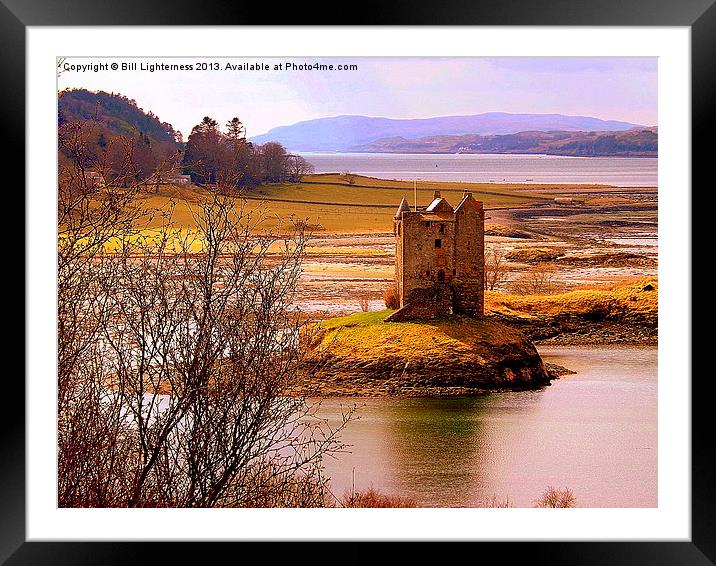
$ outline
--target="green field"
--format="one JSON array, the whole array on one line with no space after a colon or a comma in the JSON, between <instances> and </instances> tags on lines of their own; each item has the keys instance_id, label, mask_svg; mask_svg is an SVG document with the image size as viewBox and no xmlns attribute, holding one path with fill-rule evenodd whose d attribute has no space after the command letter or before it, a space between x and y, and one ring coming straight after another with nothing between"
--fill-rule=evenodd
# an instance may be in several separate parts
<instances>
[{"instance_id":1,"label":"green field","mask_svg":"<svg viewBox=\"0 0 716 566\"><path fill-rule=\"evenodd\" d=\"M403 195L413 204L414 194L412 182L383 180L355 175L352 185L342 176L337 174L309 175L300 183L265 184L243 193L245 210L260 211L266 215L265 228L272 229L290 218L306 221L317 229L333 233L364 233L387 232L392 231L392 219ZM418 205L424 206L430 203L435 189L440 189L442 195L455 206L467 189L488 208L521 207L551 201L551 197L539 193L541 186L419 182L417 191ZM173 200L176 204L173 219L182 226L192 226L191 206L207 193L199 187L163 187L159 194L143 197L144 204L151 207L164 208Z\"/></svg>"},{"instance_id":2,"label":"green field","mask_svg":"<svg viewBox=\"0 0 716 566\"><path fill-rule=\"evenodd\" d=\"M343 176L332 174L307 176L302 183L293 183L264 185L250 192L246 196L257 196L273 199L280 199L296 201L327 202L335 204L357 204L382 206L396 208L404 195L414 205L414 195L413 182L393 181L356 176L353 184L348 184ZM486 207L518 206L553 198L539 194L539 188L535 188L528 193L522 192L526 185L500 185L488 184L419 182L417 187L418 205L426 205L431 202L434 190L440 189L442 195L455 205L461 199L465 190L471 191L476 199L484 202Z\"/></svg>"}]
</instances>

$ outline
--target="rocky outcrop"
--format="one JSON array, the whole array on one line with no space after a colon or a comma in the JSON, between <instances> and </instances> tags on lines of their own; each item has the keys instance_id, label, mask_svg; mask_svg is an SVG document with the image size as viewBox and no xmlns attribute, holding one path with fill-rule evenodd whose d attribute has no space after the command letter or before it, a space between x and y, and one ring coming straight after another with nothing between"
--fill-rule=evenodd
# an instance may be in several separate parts
<instances>
[{"instance_id":1,"label":"rocky outcrop","mask_svg":"<svg viewBox=\"0 0 716 566\"><path fill-rule=\"evenodd\" d=\"M546 367L533 344L519 332L493 321L453 316L437 321L402 323L379 322L368 325L354 324L346 317L346 324L327 330L312 352L306 374L306 387L324 395L410 395L417 396L478 394L497 389L531 389L546 385L560 373ZM372 337L363 338L360 334L372 328Z\"/></svg>"},{"instance_id":2,"label":"rocky outcrop","mask_svg":"<svg viewBox=\"0 0 716 566\"><path fill-rule=\"evenodd\" d=\"M522 332L531 340L539 344L572 345L586 345L627 344L656 345L658 341L658 319L655 313L628 313L621 316L611 313L596 310L579 315L567 314L534 316L529 318L492 313L491 317Z\"/></svg>"}]
</instances>

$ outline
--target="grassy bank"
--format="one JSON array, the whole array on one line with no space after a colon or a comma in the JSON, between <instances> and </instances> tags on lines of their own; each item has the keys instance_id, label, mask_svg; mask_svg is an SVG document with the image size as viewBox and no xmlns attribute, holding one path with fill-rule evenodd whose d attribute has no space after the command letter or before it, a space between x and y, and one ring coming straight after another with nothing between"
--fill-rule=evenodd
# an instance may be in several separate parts
<instances>
[{"instance_id":1,"label":"grassy bank","mask_svg":"<svg viewBox=\"0 0 716 566\"><path fill-rule=\"evenodd\" d=\"M487 291L485 303L486 313L491 317L520 330L536 342L540 342L570 345L633 344L656 345L658 340L658 282L655 276L605 288L581 289L555 295L513 295Z\"/></svg>"},{"instance_id":2,"label":"grassy bank","mask_svg":"<svg viewBox=\"0 0 716 566\"><path fill-rule=\"evenodd\" d=\"M627 317L631 315L638 317L656 316L658 311L658 278L648 277L622 284L596 287L591 289L578 289L563 293L550 295L518 295L487 291L485 301L486 314L498 314L529 318L560 315L591 317L601 315L605 317Z\"/></svg>"},{"instance_id":3,"label":"grassy bank","mask_svg":"<svg viewBox=\"0 0 716 566\"><path fill-rule=\"evenodd\" d=\"M332 356L339 357L373 356L382 360L401 360L405 362L429 359L434 360L440 359L461 362L473 360L477 349L481 350L487 345L518 343L522 338L519 332L489 320L475 320L464 317L450 317L436 321L402 322L386 322L382 320L394 311L384 310L373 312L358 313L347 316L329 319L320 323L320 330L313 345L316 349L330 351Z\"/></svg>"},{"instance_id":4,"label":"grassy bank","mask_svg":"<svg viewBox=\"0 0 716 566\"><path fill-rule=\"evenodd\" d=\"M408 181L392 181L354 175L350 183L339 174L309 175L301 183L285 183L267 184L242 192L242 198L237 198L237 207L244 206L246 211L259 211L266 215L264 229L273 229L292 218L305 220L316 229L331 233L376 233L389 232L392 228L392 218L403 195L413 202L413 183ZM440 189L444 197L456 205L466 189L487 208L522 207L548 201L552 198L539 193L541 186L513 184L501 185L482 183L436 183L420 182L418 188L418 205L430 204L435 189ZM208 194L206 190L195 185L177 186L162 185L157 193L142 195L142 204L147 207L165 210L175 201L173 220L182 227L194 227L192 211L202 197Z\"/></svg>"}]
</instances>

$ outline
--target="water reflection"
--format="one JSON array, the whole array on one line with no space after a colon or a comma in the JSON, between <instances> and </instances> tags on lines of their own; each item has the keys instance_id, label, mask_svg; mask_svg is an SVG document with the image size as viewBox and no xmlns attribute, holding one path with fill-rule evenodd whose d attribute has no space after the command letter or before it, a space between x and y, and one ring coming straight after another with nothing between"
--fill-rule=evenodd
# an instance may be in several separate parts
<instances>
[{"instance_id":1,"label":"water reflection","mask_svg":"<svg viewBox=\"0 0 716 566\"><path fill-rule=\"evenodd\" d=\"M497 393L479 397L451 399L366 399L358 401L360 419L350 424L343 438L353 446L350 453L326 464L336 496L350 490L354 479L357 490L373 485L386 492L411 497L424 506L477 506L493 498L509 498L517 506L532 506L546 486L568 486L574 491L580 506L603 507L656 506L656 348L553 348L540 351L545 359L577 370L579 375L566 377L539 391ZM329 399L323 402L322 413L330 418L338 417L340 406L350 400Z\"/></svg>"}]
</instances>

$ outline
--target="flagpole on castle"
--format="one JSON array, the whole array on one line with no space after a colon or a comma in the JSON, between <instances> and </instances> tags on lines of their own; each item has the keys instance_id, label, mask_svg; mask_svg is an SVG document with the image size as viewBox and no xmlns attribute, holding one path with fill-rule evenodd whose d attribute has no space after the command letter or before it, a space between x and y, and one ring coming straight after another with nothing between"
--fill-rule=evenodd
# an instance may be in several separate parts
<instances>
[{"instance_id":1,"label":"flagpole on castle","mask_svg":"<svg viewBox=\"0 0 716 566\"><path fill-rule=\"evenodd\" d=\"M418 181L414 180L414 211L417 212L417 182Z\"/></svg>"}]
</instances>

